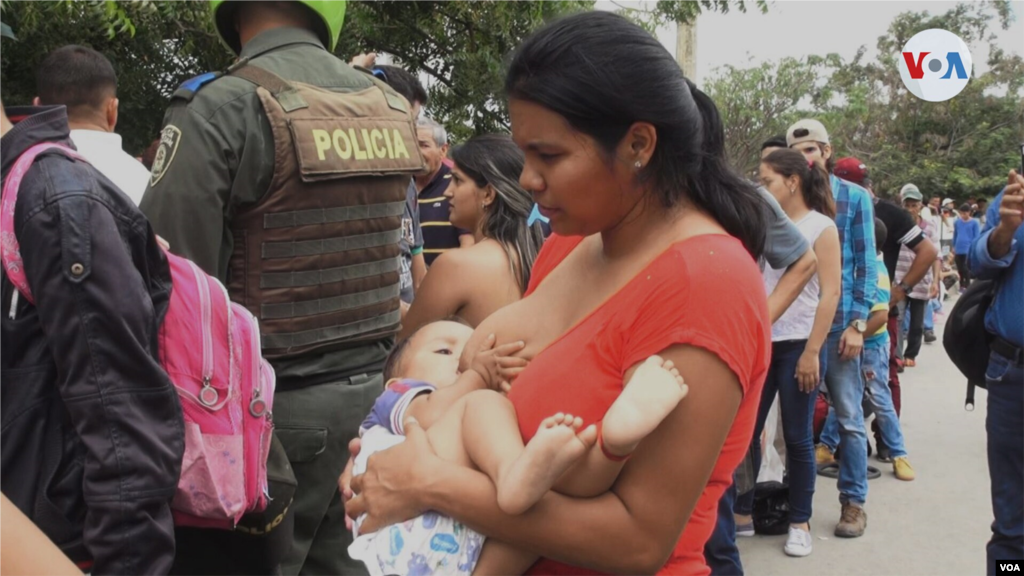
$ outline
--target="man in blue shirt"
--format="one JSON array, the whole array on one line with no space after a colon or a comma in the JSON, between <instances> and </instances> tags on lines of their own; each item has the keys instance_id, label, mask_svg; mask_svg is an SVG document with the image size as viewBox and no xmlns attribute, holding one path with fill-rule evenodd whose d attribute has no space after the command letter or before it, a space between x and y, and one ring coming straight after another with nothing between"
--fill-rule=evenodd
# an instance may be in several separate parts
<instances>
[{"instance_id":1,"label":"man in blue shirt","mask_svg":"<svg viewBox=\"0 0 1024 576\"><path fill-rule=\"evenodd\" d=\"M953 252L958 271L960 275L960 291L966 290L973 276L967 263L968 254L975 240L979 237L981 230L980 220L973 218L970 205L965 203L958 209L960 218L954 222Z\"/></svg>"},{"instance_id":2,"label":"man in blue shirt","mask_svg":"<svg viewBox=\"0 0 1024 576\"><path fill-rule=\"evenodd\" d=\"M877 287L877 275L874 218L870 193L859 186L831 174L830 182L836 205L836 223L842 248L842 295L827 341L826 359L823 367L826 386L840 424L840 447L842 451L838 483L842 508L841 519L835 530L835 536L851 538L863 535L867 523L864 508L867 495L867 441L862 404L865 388L862 372L861 356L868 319ZM831 172L833 151L825 127L815 119L803 119L787 129L787 144Z\"/></svg>"},{"instance_id":3,"label":"man in blue shirt","mask_svg":"<svg viewBox=\"0 0 1024 576\"><path fill-rule=\"evenodd\" d=\"M986 374L988 408L986 424L992 505L995 519L992 525L993 535L987 546L987 574L994 574L997 560L1024 560L1024 351L1024 242L1024 177L1011 171L1008 185L994 201L988 210L985 229L972 245L968 255L968 265L972 274L979 279L996 279L998 283L995 297L985 317L986 328L994 336Z\"/></svg>"}]
</instances>

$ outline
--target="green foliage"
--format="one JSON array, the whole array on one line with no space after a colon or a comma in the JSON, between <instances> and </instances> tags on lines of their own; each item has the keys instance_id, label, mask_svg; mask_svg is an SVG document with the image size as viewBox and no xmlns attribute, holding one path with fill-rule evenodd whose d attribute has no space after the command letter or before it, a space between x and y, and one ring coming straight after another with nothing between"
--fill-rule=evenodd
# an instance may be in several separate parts
<instances>
[{"instance_id":1,"label":"green foliage","mask_svg":"<svg viewBox=\"0 0 1024 576\"><path fill-rule=\"evenodd\" d=\"M135 0L130 2L95 0L23 2L2 1L3 22L13 28L19 41L3 40L0 71L3 100L8 104L27 104L35 94L34 69L52 49L71 43L89 46L109 56L118 73L121 114L118 128L129 151L142 151L158 133L169 96L180 83L203 72L224 69L234 56L219 42L210 19L208 2ZM402 66L419 70L430 78L428 114L446 125L456 141L475 134L509 129L503 91L503 67L510 52L531 32L550 19L573 12L591 9L594 0L562 0L521 2L389 1L350 2L336 55L346 60L360 52L375 51L394 55ZM692 19L702 11L747 10L744 1L703 0L699 3L660 1L652 11L641 13L625 7L623 11L650 28L678 19ZM765 0L754 0L759 9L766 10Z\"/></svg>"},{"instance_id":2,"label":"green foliage","mask_svg":"<svg viewBox=\"0 0 1024 576\"><path fill-rule=\"evenodd\" d=\"M729 156L737 166L748 173L756 169L761 141L783 132L795 119L812 116L822 121L829 130L836 157L855 155L869 166L877 193L893 196L904 183L915 182L926 196L941 195L960 199L977 196L993 196L1005 183L1007 170L1019 164L1019 147L1024 138L1024 102L1020 96L1024 81L1024 61L992 46L984 75L976 72L963 92L948 102L932 103L917 99L902 85L897 66L898 53L907 40L922 29L941 28L955 32L979 55L979 47L992 42L991 26L994 20L1007 28L1010 16L1003 2L983 4L961 4L940 15L911 11L897 16L877 44L879 61L866 63L864 47L848 62L835 55L770 63L747 69L725 67L706 87L718 104L726 124Z\"/></svg>"},{"instance_id":3,"label":"green foliage","mask_svg":"<svg viewBox=\"0 0 1024 576\"><path fill-rule=\"evenodd\" d=\"M35 2L2 2L3 21L14 29L18 41L3 39L0 55L0 81L5 105L29 104L35 95L35 69L52 50L70 43L89 46L106 55L112 62L118 75L120 112L117 130L123 137L125 149L131 153L141 153L159 133L170 94L185 80L205 71L223 68L230 62L231 56L218 40L208 16L208 4L204 2L150 2L78 1L63 0Z\"/></svg>"}]
</instances>

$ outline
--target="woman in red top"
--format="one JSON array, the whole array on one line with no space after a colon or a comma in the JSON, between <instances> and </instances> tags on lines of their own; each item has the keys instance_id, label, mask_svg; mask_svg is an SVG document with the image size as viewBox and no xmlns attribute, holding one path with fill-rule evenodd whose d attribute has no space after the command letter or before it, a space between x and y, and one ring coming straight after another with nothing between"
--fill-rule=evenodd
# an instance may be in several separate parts
<instances>
[{"instance_id":1,"label":"woman in red top","mask_svg":"<svg viewBox=\"0 0 1024 576\"><path fill-rule=\"evenodd\" d=\"M530 572L544 574L597 572L708 574L701 550L715 523L717 502L748 447L770 352L770 329L763 281L752 256L759 256L765 234L765 207L753 186L733 173L724 159L723 129L714 103L684 78L677 64L656 39L623 18L606 12L589 12L555 21L525 41L513 59L506 83L514 141L527 153L521 184L533 194L555 233L537 259L527 296L484 320L473 337L478 340L495 333L499 342L525 341L523 354L532 361L514 383L510 394L526 441L544 418L560 411L582 416L586 425L600 420L639 364L654 353L673 361L689 385L689 395L638 448L609 492L597 498L576 499L551 492L526 513L510 517L498 509L493 483L480 472L447 464L436 456L419 427L406 427L407 442L371 458L367 473L351 481L357 496L346 505L351 516L369 513L363 529L404 521L433 508L493 538L544 557Z\"/></svg>"}]
</instances>

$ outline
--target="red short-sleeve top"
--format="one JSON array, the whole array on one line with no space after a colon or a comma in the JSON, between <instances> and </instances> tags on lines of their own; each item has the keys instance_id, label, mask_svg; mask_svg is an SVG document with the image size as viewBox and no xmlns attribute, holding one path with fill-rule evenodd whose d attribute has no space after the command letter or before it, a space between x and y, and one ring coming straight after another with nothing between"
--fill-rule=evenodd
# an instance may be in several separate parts
<instances>
[{"instance_id":1,"label":"red short-sleeve top","mask_svg":"<svg viewBox=\"0 0 1024 576\"><path fill-rule=\"evenodd\" d=\"M701 235L673 244L619 291L536 356L518 379L509 396L515 407L524 442L530 439L543 419L558 412L568 412L582 417L586 425L600 420L621 391L625 373L633 365L676 344L699 346L716 355L736 373L744 395L737 415L709 481L668 563L661 569L660 574L709 574L703 555L703 547L715 525L717 503L748 448L756 418L757 408L770 357L771 333L763 280L756 264L738 240L726 235ZM549 237L535 264L528 295L583 241L582 237ZM530 574L584 574L593 572L543 559L531 569Z\"/></svg>"}]
</instances>

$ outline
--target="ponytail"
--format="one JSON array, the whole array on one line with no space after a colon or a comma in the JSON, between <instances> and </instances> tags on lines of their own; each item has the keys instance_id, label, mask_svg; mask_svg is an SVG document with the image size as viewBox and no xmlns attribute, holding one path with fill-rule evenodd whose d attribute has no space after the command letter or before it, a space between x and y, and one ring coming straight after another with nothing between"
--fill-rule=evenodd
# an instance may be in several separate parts
<instances>
[{"instance_id":1,"label":"ponytail","mask_svg":"<svg viewBox=\"0 0 1024 576\"><path fill-rule=\"evenodd\" d=\"M803 154L795 150L787 149L781 149L772 152L761 161L774 171L785 178L795 176L799 179L802 197L809 208L834 220L836 213L829 174L826 170L816 163L808 161Z\"/></svg>"},{"instance_id":2,"label":"ponytail","mask_svg":"<svg viewBox=\"0 0 1024 576\"><path fill-rule=\"evenodd\" d=\"M836 215L835 203L831 188L831 183L828 171L816 163L814 163L808 167L807 179L801 178L803 195L808 207L834 220Z\"/></svg>"},{"instance_id":3,"label":"ponytail","mask_svg":"<svg viewBox=\"0 0 1024 576\"><path fill-rule=\"evenodd\" d=\"M751 255L757 260L763 252L768 228L767 216L769 207L754 185L737 174L727 162L725 151L724 130L718 110L713 101L687 79L686 83L700 113L703 126L703 138L701 167L688 177L687 193L690 200L713 217L731 235L739 239Z\"/></svg>"}]
</instances>

